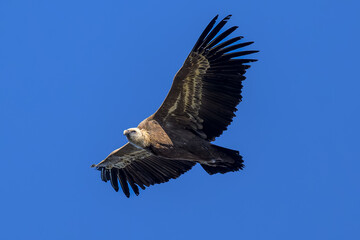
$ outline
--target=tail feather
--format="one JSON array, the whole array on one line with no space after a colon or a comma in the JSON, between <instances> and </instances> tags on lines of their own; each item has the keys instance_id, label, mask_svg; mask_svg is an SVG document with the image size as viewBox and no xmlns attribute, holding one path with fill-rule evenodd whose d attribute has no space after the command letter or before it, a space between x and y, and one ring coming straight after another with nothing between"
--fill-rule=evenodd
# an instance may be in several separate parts
<instances>
[{"instance_id":1,"label":"tail feather","mask_svg":"<svg viewBox=\"0 0 360 240\"><path fill-rule=\"evenodd\" d=\"M211 175L218 173L219 173L223 174L231 171L232 172L242 170L244 166L242 157L239 153L238 151L229 149L214 145L211 146L213 147L222 154L224 154L227 158L231 158L234 162L224 161L217 164L219 165L213 166L208 165L204 164L200 164L206 172Z\"/></svg>"}]
</instances>

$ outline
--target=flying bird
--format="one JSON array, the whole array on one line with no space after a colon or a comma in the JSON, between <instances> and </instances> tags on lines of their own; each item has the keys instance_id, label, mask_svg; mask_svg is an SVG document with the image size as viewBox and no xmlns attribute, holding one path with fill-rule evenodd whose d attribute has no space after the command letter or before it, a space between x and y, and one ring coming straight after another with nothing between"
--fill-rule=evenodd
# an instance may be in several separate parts
<instances>
[{"instance_id":1,"label":"flying bird","mask_svg":"<svg viewBox=\"0 0 360 240\"><path fill-rule=\"evenodd\" d=\"M225 131L235 115L236 107L241 100L242 81L245 79L244 74L249 67L248 63L256 61L255 59L237 58L259 51L238 51L254 42L238 42L242 37L227 38L230 34L236 30L236 25L220 33L220 31L232 16L228 15L215 26L218 16L212 19L200 36L181 68L177 73L173 81L170 91L159 109L152 115L141 122L137 127L128 129L123 132L129 142L115 150L102 161L91 166L101 171L101 179L106 182L110 181L113 188L118 191L120 187L126 196L130 196L129 184L135 194L139 196L139 188L144 189L152 185L166 182L177 177L191 169L198 162L208 174L224 173L241 170L244 166L242 157L238 151L218 146L211 143Z\"/></svg>"}]
</instances>

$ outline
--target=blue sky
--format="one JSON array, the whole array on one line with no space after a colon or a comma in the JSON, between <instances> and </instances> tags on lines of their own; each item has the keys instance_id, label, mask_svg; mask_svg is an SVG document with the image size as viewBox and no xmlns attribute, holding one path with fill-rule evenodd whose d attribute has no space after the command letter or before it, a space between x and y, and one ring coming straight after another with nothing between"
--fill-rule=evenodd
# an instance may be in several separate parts
<instances>
[{"instance_id":1,"label":"blue sky","mask_svg":"<svg viewBox=\"0 0 360 240\"><path fill-rule=\"evenodd\" d=\"M1 0L0 5L0 110L0 147L2 163L1 184L1 239L265 239L360 239L359 138L360 107L359 94L359 3L355 1L221 1L147 1L130 3L122 1L17 1ZM259 59L248 72L243 91L243 101L238 108L237 116L227 132L217 139L216 144L238 150L244 156L246 167L242 172L209 176L198 166L178 179L146 189L139 196L128 199L100 180L99 172L89 168L91 164L99 162L113 150L127 142L121 131L137 124L155 111L162 102L170 88L173 76L180 67L206 24L217 14L223 17L230 13L234 15L227 26L239 25L234 35L243 35L246 41L256 41L252 48L262 51L255 56Z\"/></svg>"}]
</instances>

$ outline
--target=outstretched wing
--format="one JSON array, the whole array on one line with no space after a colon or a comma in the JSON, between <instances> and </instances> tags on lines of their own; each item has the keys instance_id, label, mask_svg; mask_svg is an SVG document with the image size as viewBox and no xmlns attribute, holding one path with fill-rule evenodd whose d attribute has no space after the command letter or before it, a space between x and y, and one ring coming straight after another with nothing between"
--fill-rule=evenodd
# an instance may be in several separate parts
<instances>
[{"instance_id":1,"label":"outstretched wing","mask_svg":"<svg viewBox=\"0 0 360 240\"><path fill-rule=\"evenodd\" d=\"M234 59L237 57L254 53L259 51L235 51L254 42L245 42L237 44L233 44L243 37L237 37L224 41L237 27L232 27L218 35L220 30L232 16L230 14L214 27L218 15L212 20L201 35L181 68L176 75L171 88L165 100L161 106L153 116L159 123L176 123L184 128L192 130L205 139L212 140L221 135L222 133L232 121L236 107L241 100L242 81L246 78L244 76L246 69L251 66L244 64L257 61L253 59Z\"/></svg>"},{"instance_id":2,"label":"outstretched wing","mask_svg":"<svg viewBox=\"0 0 360 240\"><path fill-rule=\"evenodd\" d=\"M137 148L129 143L127 143L122 147L114 151L104 160L98 164L92 166L101 171L101 179L106 182L110 181L113 188L117 191L119 190L119 182L124 194L128 197L130 197L130 192L128 184L129 184L137 196L139 193L139 187L143 189L152 185L169 181L170 179L174 179L192 168L197 163L180 160L170 160L158 157L142 149Z\"/></svg>"}]
</instances>

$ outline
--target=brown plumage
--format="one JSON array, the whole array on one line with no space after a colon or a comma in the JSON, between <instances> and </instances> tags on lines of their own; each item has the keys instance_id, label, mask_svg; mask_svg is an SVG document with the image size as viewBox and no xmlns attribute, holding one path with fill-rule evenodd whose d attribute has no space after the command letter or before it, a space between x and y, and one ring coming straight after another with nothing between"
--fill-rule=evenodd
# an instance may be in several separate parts
<instances>
[{"instance_id":1,"label":"brown plumage","mask_svg":"<svg viewBox=\"0 0 360 240\"><path fill-rule=\"evenodd\" d=\"M246 69L250 67L247 63L257 61L253 59L241 59L235 58L257 52L258 51L236 51L254 42L235 43L243 37L237 37L225 40L237 27L232 27L219 34L221 29L232 16L228 15L214 27L218 15L211 21L201 35L181 68L176 75L171 88L166 98L158 110L152 115L140 123L137 128L131 128L124 131L129 143L114 151L104 160L98 164L92 166L101 171L101 180L110 181L115 191L119 191L119 183L126 197L130 196L129 184L135 194L139 194L139 187L143 189L154 184L166 182L170 179L174 179L192 168L196 163L200 163L204 170L210 174L221 173L232 171L237 171L243 168L243 160L238 151L228 149L209 143L225 131L235 115L236 107L241 100L242 83Z\"/></svg>"}]
</instances>

